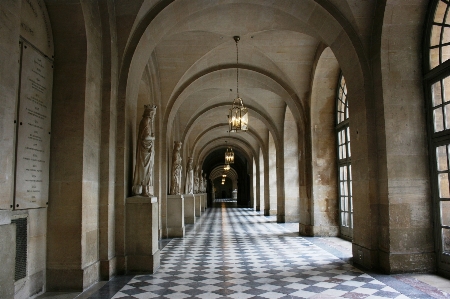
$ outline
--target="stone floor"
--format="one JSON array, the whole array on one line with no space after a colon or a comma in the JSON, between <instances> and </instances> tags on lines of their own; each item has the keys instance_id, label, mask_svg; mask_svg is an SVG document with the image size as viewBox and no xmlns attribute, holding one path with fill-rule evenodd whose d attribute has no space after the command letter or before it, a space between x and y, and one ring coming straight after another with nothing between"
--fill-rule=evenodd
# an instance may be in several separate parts
<instances>
[{"instance_id":1,"label":"stone floor","mask_svg":"<svg viewBox=\"0 0 450 299\"><path fill-rule=\"evenodd\" d=\"M277 224L274 216L266 217L251 209L235 207L235 203L223 201L207 211L194 225L187 225L186 237L182 239L172 239L161 251L161 268L154 275L119 276L106 283L98 284L82 294L47 293L40 297L61 299L72 298L140 298L203 298L207 299L226 298L364 298L370 299L385 298L450 298L450 281L435 275L410 274L406 275L382 275L359 270L351 265L351 243L338 238L306 238L298 236L298 224Z\"/></svg>"}]
</instances>

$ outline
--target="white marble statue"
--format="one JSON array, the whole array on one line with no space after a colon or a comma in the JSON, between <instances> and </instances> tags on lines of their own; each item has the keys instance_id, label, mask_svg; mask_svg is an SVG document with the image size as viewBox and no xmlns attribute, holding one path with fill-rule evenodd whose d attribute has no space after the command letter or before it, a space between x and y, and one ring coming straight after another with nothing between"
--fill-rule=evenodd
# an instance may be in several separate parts
<instances>
[{"instance_id":1,"label":"white marble statue","mask_svg":"<svg viewBox=\"0 0 450 299\"><path fill-rule=\"evenodd\" d=\"M201 168L199 175L199 193L203 193L204 187L203 172L203 171Z\"/></svg>"},{"instance_id":2,"label":"white marble statue","mask_svg":"<svg viewBox=\"0 0 450 299\"><path fill-rule=\"evenodd\" d=\"M207 182L206 173L204 173L203 176L203 193L206 193L207 189Z\"/></svg>"},{"instance_id":3,"label":"white marble statue","mask_svg":"<svg viewBox=\"0 0 450 299\"><path fill-rule=\"evenodd\" d=\"M134 174L132 191L133 195L149 196L153 196L154 185L153 174L155 150L154 121L156 110L156 106L150 105L144 105L144 112L139 127L136 152L136 162Z\"/></svg>"},{"instance_id":4,"label":"white marble statue","mask_svg":"<svg viewBox=\"0 0 450 299\"><path fill-rule=\"evenodd\" d=\"M195 194L199 193L200 184L199 175L199 165L197 165L195 169L194 176L194 192Z\"/></svg>"},{"instance_id":5,"label":"white marble statue","mask_svg":"<svg viewBox=\"0 0 450 299\"><path fill-rule=\"evenodd\" d=\"M185 192L185 194L193 194L194 192L194 174L193 163L193 159L191 156L188 161L188 163L186 173Z\"/></svg>"},{"instance_id":6,"label":"white marble statue","mask_svg":"<svg viewBox=\"0 0 450 299\"><path fill-rule=\"evenodd\" d=\"M170 194L173 195L177 195L181 194L181 187L182 165L182 160L180 151L181 151L182 142L175 141L174 144L174 148L172 158L172 166L171 185Z\"/></svg>"}]
</instances>

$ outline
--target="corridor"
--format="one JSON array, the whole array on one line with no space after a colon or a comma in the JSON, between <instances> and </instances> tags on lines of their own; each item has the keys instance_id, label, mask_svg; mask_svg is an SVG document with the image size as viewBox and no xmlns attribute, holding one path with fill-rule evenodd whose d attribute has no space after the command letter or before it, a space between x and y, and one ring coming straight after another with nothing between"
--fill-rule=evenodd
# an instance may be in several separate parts
<instances>
[{"instance_id":1,"label":"corridor","mask_svg":"<svg viewBox=\"0 0 450 299\"><path fill-rule=\"evenodd\" d=\"M235 203L223 201L208 209L200 218L195 225L188 225L185 238L171 239L161 252L161 268L153 275L117 276L88 298L202 298L206 299L227 298L399 298L448 298L446 294L408 275L382 275L365 273L348 263L351 253L338 250L340 246L334 246L324 238L301 238L294 231L295 227L291 224L277 224L274 217L265 217L251 209L235 207Z\"/></svg>"}]
</instances>

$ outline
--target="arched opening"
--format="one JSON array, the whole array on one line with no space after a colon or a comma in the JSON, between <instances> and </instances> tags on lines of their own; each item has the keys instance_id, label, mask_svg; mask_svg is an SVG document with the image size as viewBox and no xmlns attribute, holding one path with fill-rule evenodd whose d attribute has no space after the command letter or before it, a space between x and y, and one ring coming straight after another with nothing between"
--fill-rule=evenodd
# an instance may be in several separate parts
<instances>
[{"instance_id":1,"label":"arched opening","mask_svg":"<svg viewBox=\"0 0 450 299\"><path fill-rule=\"evenodd\" d=\"M450 38L450 31L448 27L450 16L450 4L446 1L433 1L430 5L424 43L425 96L427 101L430 162L435 228L434 230L438 272L450 277L450 178L450 81L450 48L449 44Z\"/></svg>"},{"instance_id":2,"label":"arched opening","mask_svg":"<svg viewBox=\"0 0 450 299\"><path fill-rule=\"evenodd\" d=\"M269 200L268 215L273 216L277 216L278 206L277 180L277 159L276 146L273 138L271 134L269 134L268 153L268 166L267 171L269 175L268 177L269 195Z\"/></svg>"},{"instance_id":3,"label":"arched opening","mask_svg":"<svg viewBox=\"0 0 450 299\"><path fill-rule=\"evenodd\" d=\"M286 111L284 119L284 130L283 134L284 138L284 190L285 212L285 222L299 222L300 210L299 180L299 175L298 142L298 137L297 124L288 106L286 107Z\"/></svg>"},{"instance_id":4,"label":"arched opening","mask_svg":"<svg viewBox=\"0 0 450 299\"><path fill-rule=\"evenodd\" d=\"M265 191L267 182L265 181L264 160L265 160L263 154L262 148L260 148L259 151L258 161L259 165L259 191L260 193L259 198L260 200L258 205L260 206L260 211L261 209L264 213L265 207Z\"/></svg>"},{"instance_id":5,"label":"arched opening","mask_svg":"<svg viewBox=\"0 0 450 299\"><path fill-rule=\"evenodd\" d=\"M353 235L353 207L352 184L351 152L349 111L347 97L347 89L344 76L341 74L338 81L336 96L336 125L337 159L338 168L339 212L340 234L343 237L351 240Z\"/></svg>"}]
</instances>

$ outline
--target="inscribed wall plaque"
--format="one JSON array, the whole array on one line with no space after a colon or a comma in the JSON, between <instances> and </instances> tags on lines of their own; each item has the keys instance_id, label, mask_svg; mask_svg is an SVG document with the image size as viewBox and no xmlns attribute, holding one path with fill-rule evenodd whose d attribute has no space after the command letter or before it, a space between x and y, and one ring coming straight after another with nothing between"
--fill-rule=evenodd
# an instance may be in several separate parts
<instances>
[{"instance_id":1,"label":"inscribed wall plaque","mask_svg":"<svg viewBox=\"0 0 450 299\"><path fill-rule=\"evenodd\" d=\"M18 127L17 144L15 208L18 209L45 207L48 200L50 145L51 111L53 71L52 66L52 62L46 58L39 52L26 43L22 43L22 49L21 72L21 83L19 96L18 117Z\"/></svg>"}]
</instances>

